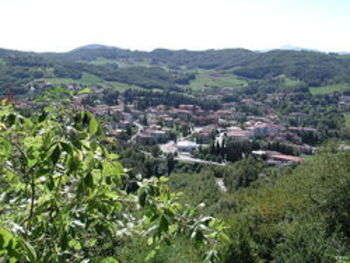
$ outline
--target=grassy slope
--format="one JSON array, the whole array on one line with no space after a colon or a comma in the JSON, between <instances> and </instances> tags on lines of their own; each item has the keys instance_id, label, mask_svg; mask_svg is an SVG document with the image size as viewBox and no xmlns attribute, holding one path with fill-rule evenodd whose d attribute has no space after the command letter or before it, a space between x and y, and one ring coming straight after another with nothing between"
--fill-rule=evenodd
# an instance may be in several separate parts
<instances>
[{"instance_id":1,"label":"grassy slope","mask_svg":"<svg viewBox=\"0 0 350 263\"><path fill-rule=\"evenodd\" d=\"M220 88L225 87L242 87L246 86L247 82L243 79L239 78L236 76L232 74L220 74L222 73L215 75L216 74L212 71L199 71L196 76L196 79L191 82L188 86L193 89L195 90L204 87L216 87Z\"/></svg>"},{"instance_id":2,"label":"grassy slope","mask_svg":"<svg viewBox=\"0 0 350 263\"><path fill-rule=\"evenodd\" d=\"M101 58L97 58L99 59L89 62L90 64L99 65L112 64L116 64L120 67L127 67L138 66L149 67L150 65L147 61L133 62L124 62L111 59Z\"/></svg>"},{"instance_id":3,"label":"grassy slope","mask_svg":"<svg viewBox=\"0 0 350 263\"><path fill-rule=\"evenodd\" d=\"M311 86L310 91L313 95L324 94L332 93L337 91L341 91L350 90L350 84L335 84L333 85L326 86L320 87L312 87Z\"/></svg>"},{"instance_id":4,"label":"grassy slope","mask_svg":"<svg viewBox=\"0 0 350 263\"><path fill-rule=\"evenodd\" d=\"M118 62L116 60L103 58L99 58L95 60L87 63L90 63L88 64L98 65L113 64L118 64Z\"/></svg>"},{"instance_id":5,"label":"grassy slope","mask_svg":"<svg viewBox=\"0 0 350 263\"><path fill-rule=\"evenodd\" d=\"M298 80L291 79L287 77L284 77L284 83L285 87L294 87L300 85L302 82Z\"/></svg>"}]
</instances>

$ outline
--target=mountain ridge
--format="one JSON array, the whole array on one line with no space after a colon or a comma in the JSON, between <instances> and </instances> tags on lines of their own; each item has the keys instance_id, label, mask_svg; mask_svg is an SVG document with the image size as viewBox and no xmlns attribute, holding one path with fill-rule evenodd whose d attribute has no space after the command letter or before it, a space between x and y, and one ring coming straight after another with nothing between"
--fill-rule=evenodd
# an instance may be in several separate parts
<instances>
[{"instance_id":1,"label":"mountain ridge","mask_svg":"<svg viewBox=\"0 0 350 263\"><path fill-rule=\"evenodd\" d=\"M67 51L61 52L39 52L22 50L5 48L0 48L0 53L5 51L8 52L12 52L32 54L68 54L73 52L82 51L107 50L124 51L140 53L147 54L147 53L182 52L190 52L194 53L213 52L223 51L242 50L248 51L256 53L265 53L278 50L291 51L300 51L321 53L328 54L349 55L350 51L325 51L316 49L308 48L297 46L287 44L276 48L257 50L239 47L226 48L212 49L199 50L185 49L179 49L157 48L149 51L143 50L132 50L127 48L123 48L116 46L107 45L95 43L87 44Z\"/></svg>"}]
</instances>

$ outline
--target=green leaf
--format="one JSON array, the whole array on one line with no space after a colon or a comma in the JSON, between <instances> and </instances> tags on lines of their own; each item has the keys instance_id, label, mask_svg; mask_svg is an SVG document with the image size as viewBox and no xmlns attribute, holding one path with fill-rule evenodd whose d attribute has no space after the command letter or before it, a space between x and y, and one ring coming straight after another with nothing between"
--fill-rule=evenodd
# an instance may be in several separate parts
<instances>
[{"instance_id":1,"label":"green leaf","mask_svg":"<svg viewBox=\"0 0 350 263\"><path fill-rule=\"evenodd\" d=\"M111 163L111 162L104 161L103 164L103 175L107 177L109 176L111 177L113 182L117 185L121 183L121 174L123 174L123 169L120 163L115 162Z\"/></svg>"},{"instance_id":2,"label":"green leaf","mask_svg":"<svg viewBox=\"0 0 350 263\"><path fill-rule=\"evenodd\" d=\"M151 237L147 239L147 245L150 246L154 243L154 241L153 237Z\"/></svg>"},{"instance_id":3,"label":"green leaf","mask_svg":"<svg viewBox=\"0 0 350 263\"><path fill-rule=\"evenodd\" d=\"M118 260L113 257L109 257L102 259L101 263L118 263Z\"/></svg>"},{"instance_id":4,"label":"green leaf","mask_svg":"<svg viewBox=\"0 0 350 263\"><path fill-rule=\"evenodd\" d=\"M64 142L61 142L60 144L62 148L62 150L68 153L72 153L72 147L68 144Z\"/></svg>"},{"instance_id":5,"label":"green leaf","mask_svg":"<svg viewBox=\"0 0 350 263\"><path fill-rule=\"evenodd\" d=\"M108 257L102 258L103 257L99 257L94 259L90 262L95 263L119 263L119 262L116 258L112 257Z\"/></svg>"},{"instance_id":6,"label":"green leaf","mask_svg":"<svg viewBox=\"0 0 350 263\"><path fill-rule=\"evenodd\" d=\"M80 161L78 157L74 155L70 156L70 157L68 161L68 167L70 172L74 172L74 171L78 170L79 167L81 162Z\"/></svg>"},{"instance_id":7,"label":"green leaf","mask_svg":"<svg viewBox=\"0 0 350 263\"><path fill-rule=\"evenodd\" d=\"M94 186L94 182L93 177L91 173L89 173L85 176L84 181L85 185L91 188Z\"/></svg>"},{"instance_id":8,"label":"green leaf","mask_svg":"<svg viewBox=\"0 0 350 263\"><path fill-rule=\"evenodd\" d=\"M55 164L57 163L59 159L61 154L61 150L59 145L56 145L56 146L52 153L50 157L51 161Z\"/></svg>"},{"instance_id":9,"label":"green leaf","mask_svg":"<svg viewBox=\"0 0 350 263\"><path fill-rule=\"evenodd\" d=\"M77 92L77 95L83 94L87 94L92 92L90 88L85 88Z\"/></svg>"},{"instance_id":10,"label":"green leaf","mask_svg":"<svg viewBox=\"0 0 350 263\"><path fill-rule=\"evenodd\" d=\"M12 233L1 227L0 228L0 249L3 248L7 248L10 244L10 243L14 238L12 234Z\"/></svg>"},{"instance_id":11,"label":"green leaf","mask_svg":"<svg viewBox=\"0 0 350 263\"><path fill-rule=\"evenodd\" d=\"M48 116L48 112L44 110L43 112L42 110L42 112L38 119L39 122L43 122L46 118Z\"/></svg>"},{"instance_id":12,"label":"green leaf","mask_svg":"<svg viewBox=\"0 0 350 263\"><path fill-rule=\"evenodd\" d=\"M5 155L3 156L8 156L10 153L12 147L10 142L3 138L0 138L0 150L1 154Z\"/></svg>"},{"instance_id":13,"label":"green leaf","mask_svg":"<svg viewBox=\"0 0 350 263\"><path fill-rule=\"evenodd\" d=\"M160 234L162 232L167 232L169 228L169 223L165 215L162 215L160 219L159 226L159 230Z\"/></svg>"},{"instance_id":14,"label":"green leaf","mask_svg":"<svg viewBox=\"0 0 350 263\"><path fill-rule=\"evenodd\" d=\"M75 250L81 250L82 247L81 246L80 242L76 241L78 240L73 239L72 241L71 239L68 243L69 247L73 248Z\"/></svg>"},{"instance_id":15,"label":"green leaf","mask_svg":"<svg viewBox=\"0 0 350 263\"><path fill-rule=\"evenodd\" d=\"M60 238L60 246L64 249L66 249L68 246L68 242L69 242L67 233L65 232L63 232Z\"/></svg>"},{"instance_id":16,"label":"green leaf","mask_svg":"<svg viewBox=\"0 0 350 263\"><path fill-rule=\"evenodd\" d=\"M36 262L37 260L37 255L35 251L35 250L32 245L31 245L27 242L22 239L21 239L19 243L22 248L26 253L26 255L28 258L30 262Z\"/></svg>"},{"instance_id":17,"label":"green leaf","mask_svg":"<svg viewBox=\"0 0 350 263\"><path fill-rule=\"evenodd\" d=\"M11 126L15 123L16 119L16 115L14 114L10 114L8 117L7 121L8 121L10 126Z\"/></svg>"},{"instance_id":18,"label":"green leaf","mask_svg":"<svg viewBox=\"0 0 350 263\"><path fill-rule=\"evenodd\" d=\"M47 184L48 189L51 191L54 189L55 185L55 184L54 180L52 176L49 176L49 178Z\"/></svg>"},{"instance_id":19,"label":"green leaf","mask_svg":"<svg viewBox=\"0 0 350 263\"><path fill-rule=\"evenodd\" d=\"M139 194L138 198L139 204L143 207L144 207L146 203L147 193L144 191L143 191Z\"/></svg>"},{"instance_id":20,"label":"green leaf","mask_svg":"<svg viewBox=\"0 0 350 263\"><path fill-rule=\"evenodd\" d=\"M149 253L148 254L145 259L145 262L148 262L155 258L155 257L157 253L157 251L155 250L153 250Z\"/></svg>"},{"instance_id":21,"label":"green leaf","mask_svg":"<svg viewBox=\"0 0 350 263\"><path fill-rule=\"evenodd\" d=\"M80 140L74 136L70 136L70 141L74 147L75 147L80 150L82 149L82 144Z\"/></svg>"},{"instance_id":22,"label":"green leaf","mask_svg":"<svg viewBox=\"0 0 350 263\"><path fill-rule=\"evenodd\" d=\"M36 165L38 161L37 159L27 159L27 164L29 168L30 168Z\"/></svg>"},{"instance_id":23,"label":"green leaf","mask_svg":"<svg viewBox=\"0 0 350 263\"><path fill-rule=\"evenodd\" d=\"M89 133L93 135L97 133L99 126L98 122L95 117L91 117L89 123Z\"/></svg>"}]
</instances>

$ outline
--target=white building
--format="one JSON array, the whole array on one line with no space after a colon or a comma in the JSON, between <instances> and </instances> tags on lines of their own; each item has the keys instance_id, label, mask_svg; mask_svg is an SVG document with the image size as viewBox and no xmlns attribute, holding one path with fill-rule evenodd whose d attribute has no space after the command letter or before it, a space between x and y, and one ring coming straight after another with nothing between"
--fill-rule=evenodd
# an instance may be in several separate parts
<instances>
[{"instance_id":1,"label":"white building","mask_svg":"<svg viewBox=\"0 0 350 263\"><path fill-rule=\"evenodd\" d=\"M178 150L178 151L183 152L192 152L192 151L197 149L198 148L198 144L194 142L190 141L186 141L188 140L184 141L179 141L176 146Z\"/></svg>"}]
</instances>

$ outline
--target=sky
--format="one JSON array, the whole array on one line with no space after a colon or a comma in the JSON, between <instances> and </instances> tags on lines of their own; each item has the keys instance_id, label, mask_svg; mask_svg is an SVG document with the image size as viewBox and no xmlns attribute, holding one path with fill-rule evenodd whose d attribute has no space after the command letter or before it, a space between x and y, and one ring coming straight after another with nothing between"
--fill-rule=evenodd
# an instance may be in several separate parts
<instances>
[{"instance_id":1,"label":"sky","mask_svg":"<svg viewBox=\"0 0 350 263\"><path fill-rule=\"evenodd\" d=\"M88 44L101 44L136 50L151 50L157 48L200 50L209 49L234 48L239 47L257 50L276 48L286 45L290 45L326 51L350 51L350 0L0 0L0 47L19 50L44 52L49 51L63 52Z\"/></svg>"}]
</instances>

